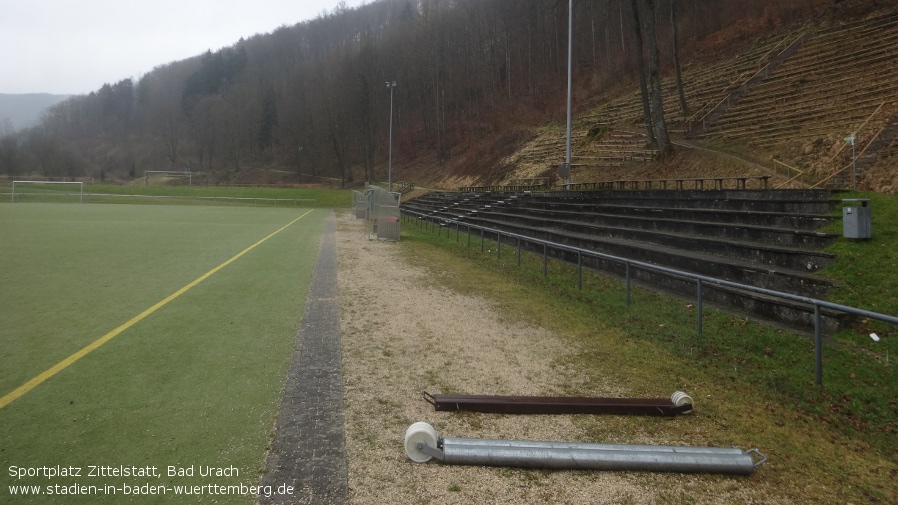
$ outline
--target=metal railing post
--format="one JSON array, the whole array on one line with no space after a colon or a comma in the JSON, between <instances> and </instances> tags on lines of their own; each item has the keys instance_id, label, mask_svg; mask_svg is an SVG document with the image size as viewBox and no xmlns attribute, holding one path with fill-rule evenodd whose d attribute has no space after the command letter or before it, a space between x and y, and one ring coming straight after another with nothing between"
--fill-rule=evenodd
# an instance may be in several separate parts
<instances>
[{"instance_id":1,"label":"metal railing post","mask_svg":"<svg viewBox=\"0 0 898 505\"><path fill-rule=\"evenodd\" d=\"M630 263L625 263L626 269L626 305L628 308L631 304L631 282Z\"/></svg>"},{"instance_id":2,"label":"metal railing post","mask_svg":"<svg viewBox=\"0 0 898 505\"><path fill-rule=\"evenodd\" d=\"M703 331L703 292L702 294L703 287L702 280L697 278L697 324L698 334L701 335Z\"/></svg>"},{"instance_id":3,"label":"metal railing post","mask_svg":"<svg viewBox=\"0 0 898 505\"><path fill-rule=\"evenodd\" d=\"M815 303L814 306L814 329L815 351L816 384L822 385L823 379L823 373L822 369L823 365L822 354L822 327L820 306Z\"/></svg>"},{"instance_id":4,"label":"metal railing post","mask_svg":"<svg viewBox=\"0 0 898 505\"><path fill-rule=\"evenodd\" d=\"M582 290L582 278L583 254L602 261L623 262L626 268L626 300L628 307L631 302L631 293L632 279L631 266L660 274L697 280L697 321L699 334L703 333L703 285L706 281L719 288L733 288L772 296L782 300L791 300L813 307L816 369L816 382L821 385L823 381L823 325L821 309L825 308L847 314L852 314L898 325L898 316L894 316L798 295L725 280L669 268L645 262L597 252L550 241L525 236L515 233L509 233L518 240L518 260L520 265L522 254L522 244L524 239L543 246L543 274L547 278L548 250L550 245L557 250L567 253L575 252L577 256L578 278L578 289ZM481 241L481 253L485 248L485 232L496 233L498 243L501 248L501 235L499 230L466 223L468 236L468 246L470 247L472 226L480 229ZM415 217L420 227L422 219L432 219L431 217L415 212L407 212Z\"/></svg>"},{"instance_id":5,"label":"metal railing post","mask_svg":"<svg viewBox=\"0 0 898 505\"><path fill-rule=\"evenodd\" d=\"M578 289L582 291L582 254L579 250L577 253L578 261Z\"/></svg>"}]
</instances>

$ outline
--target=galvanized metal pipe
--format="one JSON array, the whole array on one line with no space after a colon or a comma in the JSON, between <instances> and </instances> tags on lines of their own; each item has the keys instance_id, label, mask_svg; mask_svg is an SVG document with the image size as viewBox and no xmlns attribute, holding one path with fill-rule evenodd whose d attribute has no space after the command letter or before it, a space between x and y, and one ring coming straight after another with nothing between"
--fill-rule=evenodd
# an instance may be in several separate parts
<instances>
[{"instance_id":1,"label":"galvanized metal pipe","mask_svg":"<svg viewBox=\"0 0 898 505\"><path fill-rule=\"evenodd\" d=\"M583 443L573 442L541 441L506 440L494 439L479 439L451 437L443 437L444 450L447 443L452 446L478 447L487 448L511 448L553 450L567 450L635 452L646 452L692 454L725 455L741 455L745 452L737 447L710 447L620 444Z\"/></svg>"},{"instance_id":2,"label":"galvanized metal pipe","mask_svg":"<svg viewBox=\"0 0 898 505\"><path fill-rule=\"evenodd\" d=\"M605 450L594 444L567 444L561 447L550 444L542 446L514 441L496 445L483 445L467 439L443 438L443 463L456 465L507 466L534 468L621 471L655 471L697 473L751 474L756 466L751 455L738 449L738 453L725 453L678 451L673 447L660 447L664 450L629 450L625 449Z\"/></svg>"},{"instance_id":3,"label":"galvanized metal pipe","mask_svg":"<svg viewBox=\"0 0 898 505\"><path fill-rule=\"evenodd\" d=\"M628 471L656 471L694 473L750 474L768 459L756 449L743 451L737 447L726 448L607 444L455 438L439 437L428 423L419 422L412 424L406 432L405 441L406 452L409 458L416 462L423 463L434 457L447 464L489 466L509 466L533 468Z\"/></svg>"}]
</instances>

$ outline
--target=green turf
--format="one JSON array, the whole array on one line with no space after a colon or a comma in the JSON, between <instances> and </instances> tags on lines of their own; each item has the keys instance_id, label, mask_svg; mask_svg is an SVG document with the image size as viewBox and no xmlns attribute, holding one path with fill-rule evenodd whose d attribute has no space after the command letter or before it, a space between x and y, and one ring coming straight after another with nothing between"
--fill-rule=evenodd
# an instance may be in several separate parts
<instances>
[{"instance_id":1,"label":"green turf","mask_svg":"<svg viewBox=\"0 0 898 505\"><path fill-rule=\"evenodd\" d=\"M179 484L257 485L320 239L325 212L315 210L34 389L0 409L0 502L8 503L10 484L68 485ZM0 395L4 395L306 212L298 209L106 205L5 204L0 213L0 300ZM87 466L92 465L157 466L162 478L12 479L8 467ZM168 465L187 466L237 467L240 476L213 478L164 476ZM123 503L129 498L100 496L17 498L11 503ZM170 500L166 502L252 503L251 496L207 496ZM138 503L166 503L157 498L138 499Z\"/></svg>"}]
</instances>

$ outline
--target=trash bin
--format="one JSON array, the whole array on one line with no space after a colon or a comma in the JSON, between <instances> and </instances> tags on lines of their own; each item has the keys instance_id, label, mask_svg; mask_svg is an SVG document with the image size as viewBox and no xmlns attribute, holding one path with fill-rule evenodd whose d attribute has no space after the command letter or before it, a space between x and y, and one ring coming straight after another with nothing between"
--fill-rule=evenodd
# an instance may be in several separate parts
<instances>
[{"instance_id":1,"label":"trash bin","mask_svg":"<svg viewBox=\"0 0 898 505\"><path fill-rule=\"evenodd\" d=\"M843 235L845 238L864 239L870 239L872 236L871 211L869 204L870 199L843 199Z\"/></svg>"}]
</instances>

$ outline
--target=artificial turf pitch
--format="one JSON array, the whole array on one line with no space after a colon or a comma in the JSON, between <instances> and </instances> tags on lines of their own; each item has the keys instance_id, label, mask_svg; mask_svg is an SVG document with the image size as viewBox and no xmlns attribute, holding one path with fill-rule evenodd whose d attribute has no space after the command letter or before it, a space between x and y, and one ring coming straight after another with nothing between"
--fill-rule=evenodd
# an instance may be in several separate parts
<instances>
[{"instance_id":1,"label":"artificial turf pitch","mask_svg":"<svg viewBox=\"0 0 898 505\"><path fill-rule=\"evenodd\" d=\"M0 399L0 497L1 503L253 503L260 476L327 212L271 208L45 204L0 204ZM71 363L11 400L9 394L66 360ZM113 337L73 361L72 356L112 333Z\"/></svg>"}]
</instances>

